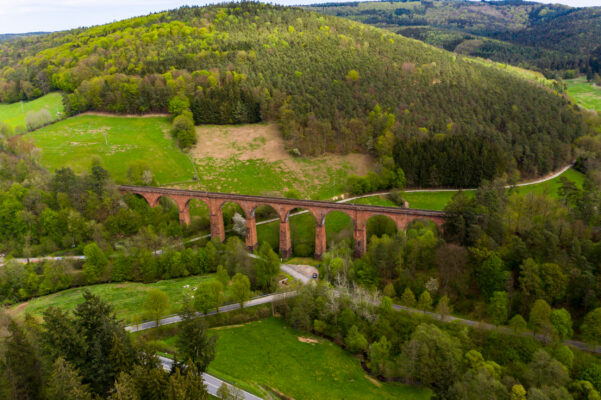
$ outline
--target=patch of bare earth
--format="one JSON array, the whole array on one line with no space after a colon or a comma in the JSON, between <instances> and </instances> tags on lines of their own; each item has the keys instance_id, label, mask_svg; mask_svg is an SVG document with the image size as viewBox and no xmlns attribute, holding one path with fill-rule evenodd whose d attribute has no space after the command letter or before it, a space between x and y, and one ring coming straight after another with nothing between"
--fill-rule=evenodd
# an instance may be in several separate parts
<instances>
[{"instance_id":1,"label":"patch of bare earth","mask_svg":"<svg viewBox=\"0 0 601 400\"><path fill-rule=\"evenodd\" d=\"M366 374L365 377L371 382L378 387L380 387L382 386L381 382L380 382L372 377Z\"/></svg>"},{"instance_id":2,"label":"patch of bare earth","mask_svg":"<svg viewBox=\"0 0 601 400\"><path fill-rule=\"evenodd\" d=\"M307 163L290 155L285 149L285 145L277 124L271 123L269 124L251 124L235 126L230 125L224 126L201 126L197 128L198 143L191 151L194 159L213 158L219 160L227 160L235 158L241 161L252 160L262 160L267 162L280 164L282 174L294 174L306 177L316 182L324 172L331 168L335 169L348 167L349 173L363 175L369 171L372 161L368 155L355 153L343 155L335 154L329 154L311 158L315 163ZM315 168L316 163L320 167Z\"/></svg>"},{"instance_id":3,"label":"patch of bare earth","mask_svg":"<svg viewBox=\"0 0 601 400\"><path fill-rule=\"evenodd\" d=\"M221 330L233 328L242 327L249 324L250 323L242 323L244 324L239 324L229 325L217 327L211 328L211 330Z\"/></svg>"},{"instance_id":4,"label":"patch of bare earth","mask_svg":"<svg viewBox=\"0 0 601 400\"><path fill-rule=\"evenodd\" d=\"M315 339L306 337L298 337L298 339L300 342L313 344L318 343L319 343L319 341Z\"/></svg>"},{"instance_id":5,"label":"patch of bare earth","mask_svg":"<svg viewBox=\"0 0 601 400\"><path fill-rule=\"evenodd\" d=\"M12 308L6 309L6 315L13 317L20 315L26 308L29 302L25 302L21 303L17 306Z\"/></svg>"}]
</instances>

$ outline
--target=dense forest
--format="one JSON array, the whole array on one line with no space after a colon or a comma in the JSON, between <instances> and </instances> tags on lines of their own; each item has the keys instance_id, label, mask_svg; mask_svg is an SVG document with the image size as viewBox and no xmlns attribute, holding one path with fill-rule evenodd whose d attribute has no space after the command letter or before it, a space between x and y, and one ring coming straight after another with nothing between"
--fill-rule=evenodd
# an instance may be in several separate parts
<instances>
[{"instance_id":1,"label":"dense forest","mask_svg":"<svg viewBox=\"0 0 601 400\"><path fill-rule=\"evenodd\" d=\"M0 100L8 102L34 98L55 89L65 91L65 110L69 115L90 110L124 113L171 112L174 116L174 134L184 148L194 143L193 123L235 123L277 120L291 150L304 155L354 151L369 152L379 158L379 171L404 169L408 185L478 186L482 178L490 179L505 172L519 171L524 176L541 175L572 160L571 142L587 130L578 112L562 96L508 73L474 63L423 43L344 19L320 15L306 10L243 2L231 5L185 8L90 28L17 39L0 44ZM448 155L446 160L431 160L430 155L441 151ZM486 155L480 151L483 147L490 149Z\"/></svg>"},{"instance_id":2,"label":"dense forest","mask_svg":"<svg viewBox=\"0 0 601 400\"><path fill-rule=\"evenodd\" d=\"M555 70L573 70L593 74L601 71L592 64L591 55L601 47L598 39L601 35L601 8L573 8L556 4L547 5L533 2L519 1L487 1L477 2L464 0L405 1L340 3L316 4L310 8L330 15L341 16L369 24L383 27L400 34L418 39L447 50L541 70L551 76Z\"/></svg>"}]
</instances>

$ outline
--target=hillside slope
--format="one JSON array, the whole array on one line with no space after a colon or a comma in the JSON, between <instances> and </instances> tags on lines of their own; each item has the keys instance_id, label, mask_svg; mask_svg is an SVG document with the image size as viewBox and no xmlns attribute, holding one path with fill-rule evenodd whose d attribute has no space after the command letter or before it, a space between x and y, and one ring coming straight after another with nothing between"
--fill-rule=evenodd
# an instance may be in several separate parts
<instances>
[{"instance_id":1,"label":"hillside slope","mask_svg":"<svg viewBox=\"0 0 601 400\"><path fill-rule=\"evenodd\" d=\"M326 152L367 151L379 157L382 186L396 184L397 167L404 168L408 183L416 185L475 186L482 180L516 168L524 175L544 174L572 159L570 142L585 131L581 119L564 98L510 74L487 67L420 42L351 21L297 9L245 2L239 4L185 8L95 27L0 43L0 98L4 101L35 97L54 88L68 92L65 111L73 114L89 110L129 113L169 111L176 114L189 107L196 123L238 123L277 120L289 147L309 156Z\"/></svg>"},{"instance_id":2,"label":"hillside slope","mask_svg":"<svg viewBox=\"0 0 601 400\"><path fill-rule=\"evenodd\" d=\"M490 58L494 60L550 70L576 68L586 71L591 53L600 46L601 28L601 7L573 8L557 4L545 4L523 1L489 1L447 0L418 1L334 3L324 5L314 5L311 9L331 15L341 16L373 25L383 27L410 37L416 38L451 51L458 49L462 52L469 48L469 55Z\"/></svg>"}]
</instances>

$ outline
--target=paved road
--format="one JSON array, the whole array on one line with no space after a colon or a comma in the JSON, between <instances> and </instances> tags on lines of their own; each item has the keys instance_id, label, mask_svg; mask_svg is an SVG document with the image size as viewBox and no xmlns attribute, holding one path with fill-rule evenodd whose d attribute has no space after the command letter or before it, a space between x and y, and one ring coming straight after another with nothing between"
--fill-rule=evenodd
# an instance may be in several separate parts
<instances>
[{"instance_id":1,"label":"paved road","mask_svg":"<svg viewBox=\"0 0 601 400\"><path fill-rule=\"evenodd\" d=\"M283 292L285 293L280 293L263 296L252 299L244 303L244 307L250 307L262 304L271 303L275 301L295 296L297 292ZM137 332L153 328L157 326L156 321L150 321L139 324L127 326L125 329L130 332ZM172 315L160 320L158 325L160 326L174 324L182 321L182 318L178 315ZM239 309L241 304L229 304L219 307L219 312L227 312ZM197 318L217 314L217 311L212 311L206 314L200 313L196 313Z\"/></svg>"},{"instance_id":2,"label":"paved road","mask_svg":"<svg viewBox=\"0 0 601 400\"><path fill-rule=\"evenodd\" d=\"M286 264L281 264L279 269L305 284L313 280L312 278L305 275L297 271L294 267L294 266Z\"/></svg>"},{"instance_id":3,"label":"paved road","mask_svg":"<svg viewBox=\"0 0 601 400\"><path fill-rule=\"evenodd\" d=\"M573 166L573 163L564 167L558 171L539 179L532 181L525 182L514 185L506 185L505 188L518 187L528 186L545 182L556 178L564 173ZM472 191L477 190L476 188L454 189L411 189L402 191L405 193L419 193L442 192L454 192L459 190L466 191ZM390 194L390 192L378 192L352 197L337 201L342 203L344 202L348 202L359 199L377 196L381 196Z\"/></svg>"},{"instance_id":4,"label":"paved road","mask_svg":"<svg viewBox=\"0 0 601 400\"><path fill-rule=\"evenodd\" d=\"M206 373L203 373L203 379L207 387L208 393L214 396L217 396L217 392L220 387L224 383L231 388L237 388L230 384L225 382L218 378ZM170 371L174 360L162 356L158 356L158 357L162 365L163 369ZM238 388L241 392L245 400L262 400L262 398L254 395L248 392L242 390Z\"/></svg>"}]
</instances>

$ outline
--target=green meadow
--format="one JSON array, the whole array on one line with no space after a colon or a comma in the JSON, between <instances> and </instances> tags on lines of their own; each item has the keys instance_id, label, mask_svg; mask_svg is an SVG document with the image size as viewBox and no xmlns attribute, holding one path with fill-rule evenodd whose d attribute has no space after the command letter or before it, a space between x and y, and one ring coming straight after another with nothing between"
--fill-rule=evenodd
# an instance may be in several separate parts
<instances>
[{"instance_id":1,"label":"green meadow","mask_svg":"<svg viewBox=\"0 0 601 400\"><path fill-rule=\"evenodd\" d=\"M581 77L574 79L565 81L568 85L568 95L578 103L581 106L588 109L601 112L601 87L593 85L585 80L587 78Z\"/></svg>"},{"instance_id":2,"label":"green meadow","mask_svg":"<svg viewBox=\"0 0 601 400\"><path fill-rule=\"evenodd\" d=\"M53 92L34 100L27 102L19 102L8 104L4 103L0 103L0 121L14 128L18 126L25 127L25 117L28 112L32 111L36 112L46 108L55 119L59 119L57 112L63 113L62 95L58 92Z\"/></svg>"},{"instance_id":3,"label":"green meadow","mask_svg":"<svg viewBox=\"0 0 601 400\"><path fill-rule=\"evenodd\" d=\"M99 157L104 168L108 170L115 181L119 183L126 183L128 167L135 161L143 161L149 166L159 184L165 184L192 180L195 174L194 166L188 156L179 149L170 135L171 124L167 117L132 118L128 117L89 115L79 115L53 124L26 135L42 152L41 163L52 171L64 167L71 167L76 173L88 170L94 157Z\"/></svg>"},{"instance_id":4,"label":"green meadow","mask_svg":"<svg viewBox=\"0 0 601 400\"><path fill-rule=\"evenodd\" d=\"M208 372L245 388L252 387L256 388L253 392L265 390L281 393L296 400L309 399L313 400L328 399L401 399L414 400L431 398L431 392L423 388L395 383L380 382L367 376L358 359L330 341L304 332L297 331L286 325L280 318L270 318L241 325L211 329L218 336L215 359L209 364ZM173 348L175 337L168 337L159 342L166 348Z\"/></svg>"},{"instance_id":5,"label":"green meadow","mask_svg":"<svg viewBox=\"0 0 601 400\"><path fill-rule=\"evenodd\" d=\"M209 282L216 280L215 274L205 275L160 281L149 284L131 282L102 284L68 289L63 291L33 299L10 308L9 313L18 316L28 313L34 316L41 316L43 311L49 307L54 306L69 311L74 309L79 303L83 302L82 293L86 289L93 293L112 306L118 317L128 323L134 322L143 311L143 304L148 291L152 289L160 289L169 295L171 308L165 315L176 313L180 310L186 290L184 286L194 287L202 283ZM229 294L227 289L225 295Z\"/></svg>"}]
</instances>

